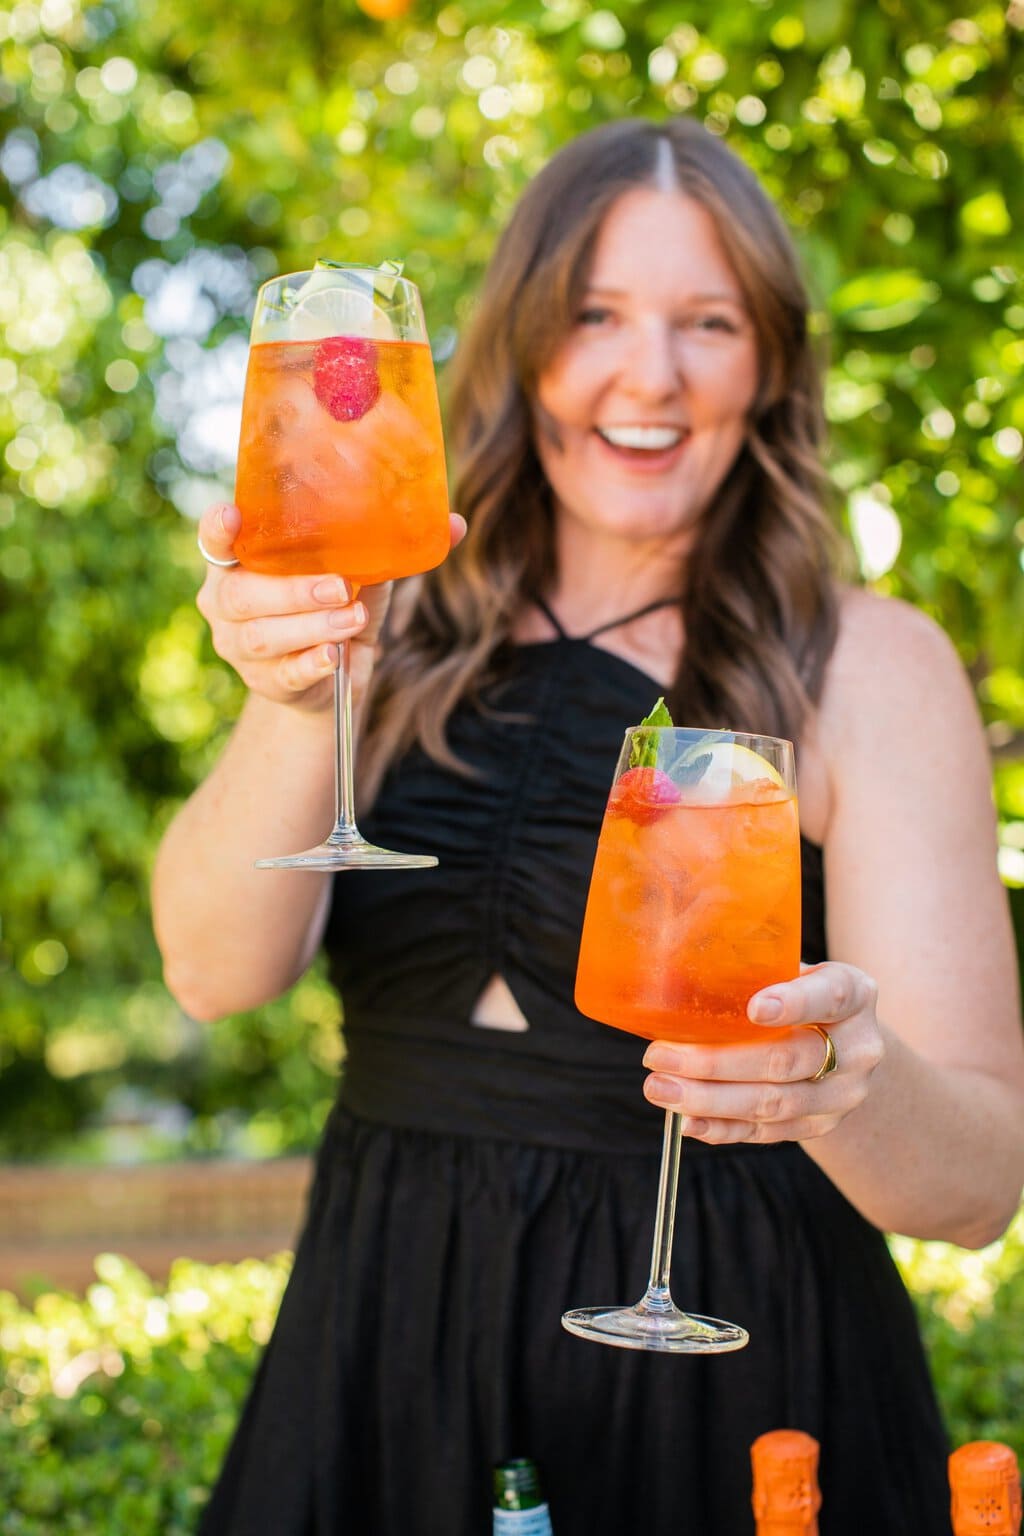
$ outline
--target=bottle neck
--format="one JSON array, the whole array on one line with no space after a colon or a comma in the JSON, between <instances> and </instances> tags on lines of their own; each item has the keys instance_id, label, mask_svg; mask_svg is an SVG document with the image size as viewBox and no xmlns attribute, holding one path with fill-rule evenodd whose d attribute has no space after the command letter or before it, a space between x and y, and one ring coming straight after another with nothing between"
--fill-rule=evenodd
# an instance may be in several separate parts
<instances>
[{"instance_id":1,"label":"bottle neck","mask_svg":"<svg viewBox=\"0 0 1024 1536\"><path fill-rule=\"evenodd\" d=\"M536 1465L529 1460L522 1459L503 1463L494 1469L493 1536L551 1536L551 1527L547 1505L544 1501Z\"/></svg>"}]
</instances>

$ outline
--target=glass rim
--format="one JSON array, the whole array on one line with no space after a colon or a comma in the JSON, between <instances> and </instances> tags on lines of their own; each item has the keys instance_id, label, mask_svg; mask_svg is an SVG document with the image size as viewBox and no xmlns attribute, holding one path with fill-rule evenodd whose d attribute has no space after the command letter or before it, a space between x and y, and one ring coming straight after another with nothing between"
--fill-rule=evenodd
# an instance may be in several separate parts
<instances>
[{"instance_id":1,"label":"glass rim","mask_svg":"<svg viewBox=\"0 0 1024 1536\"><path fill-rule=\"evenodd\" d=\"M771 742L795 750L795 744L791 739L778 737L767 733L759 733L736 731L726 728L708 728L696 726L673 726L636 724L627 727L623 737L628 738L639 732L643 732L668 736L675 735L684 735L696 738L713 738L724 741L744 743L751 742Z\"/></svg>"},{"instance_id":2,"label":"glass rim","mask_svg":"<svg viewBox=\"0 0 1024 1536\"><path fill-rule=\"evenodd\" d=\"M349 270L357 272L376 273L382 277L388 275L380 272L379 267L368 263L346 262L332 264L331 268L309 268L280 273L266 279L258 285L257 296L272 285L294 279L325 275L333 270L342 273ZM420 291L416 283L406 276L397 276L387 278L396 288L400 287L412 290L419 297Z\"/></svg>"}]
</instances>

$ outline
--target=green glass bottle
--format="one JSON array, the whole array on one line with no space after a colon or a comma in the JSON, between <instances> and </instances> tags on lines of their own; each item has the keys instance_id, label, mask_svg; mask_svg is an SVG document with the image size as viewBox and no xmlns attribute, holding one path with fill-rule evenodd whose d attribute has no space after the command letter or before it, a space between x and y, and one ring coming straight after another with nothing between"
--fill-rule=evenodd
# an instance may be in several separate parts
<instances>
[{"instance_id":1,"label":"green glass bottle","mask_svg":"<svg viewBox=\"0 0 1024 1536\"><path fill-rule=\"evenodd\" d=\"M498 1464L494 1472L493 1536L552 1536L552 1527L547 1503L543 1499L536 1464L527 1459L514 1459Z\"/></svg>"}]
</instances>

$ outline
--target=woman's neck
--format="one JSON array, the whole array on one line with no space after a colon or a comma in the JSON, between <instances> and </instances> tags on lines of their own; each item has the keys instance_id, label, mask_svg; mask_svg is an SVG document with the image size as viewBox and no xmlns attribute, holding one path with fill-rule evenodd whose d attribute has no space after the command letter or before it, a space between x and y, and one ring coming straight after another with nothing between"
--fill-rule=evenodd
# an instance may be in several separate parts
<instances>
[{"instance_id":1,"label":"woman's neck","mask_svg":"<svg viewBox=\"0 0 1024 1536\"><path fill-rule=\"evenodd\" d=\"M668 560L663 549L640 549L635 545L606 552L593 540L568 550L559 547L558 577L552 589L542 595L564 634L579 638L601 631L592 642L644 670L667 690L675 679L683 644L681 612L674 600L680 593L684 571L677 552ZM552 639L550 620L535 604L527 603L513 625L513 639L521 644ZM649 604L664 602L665 606L630 620Z\"/></svg>"},{"instance_id":2,"label":"woman's neck","mask_svg":"<svg viewBox=\"0 0 1024 1536\"><path fill-rule=\"evenodd\" d=\"M641 544L631 541L580 533L576 529L561 527L557 537L557 576L552 590L544 594L568 634L587 633L656 602L678 597L683 587L684 562L678 542Z\"/></svg>"}]
</instances>

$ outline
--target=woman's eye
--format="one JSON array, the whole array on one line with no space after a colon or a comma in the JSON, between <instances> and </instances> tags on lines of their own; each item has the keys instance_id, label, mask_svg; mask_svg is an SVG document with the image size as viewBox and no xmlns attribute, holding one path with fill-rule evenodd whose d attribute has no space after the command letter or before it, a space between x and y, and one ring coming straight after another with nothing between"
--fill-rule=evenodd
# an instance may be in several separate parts
<instances>
[{"instance_id":1,"label":"woman's eye","mask_svg":"<svg viewBox=\"0 0 1024 1536\"><path fill-rule=\"evenodd\" d=\"M586 326L600 325L610 318L610 312L606 309L592 306L582 309L579 313L577 319L578 324Z\"/></svg>"},{"instance_id":2,"label":"woman's eye","mask_svg":"<svg viewBox=\"0 0 1024 1536\"><path fill-rule=\"evenodd\" d=\"M737 328L731 319L724 315L711 314L698 317L695 323L697 330L718 331L730 334L736 334Z\"/></svg>"}]
</instances>

